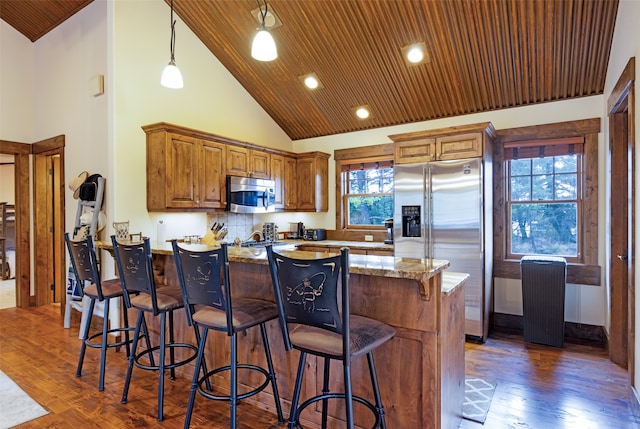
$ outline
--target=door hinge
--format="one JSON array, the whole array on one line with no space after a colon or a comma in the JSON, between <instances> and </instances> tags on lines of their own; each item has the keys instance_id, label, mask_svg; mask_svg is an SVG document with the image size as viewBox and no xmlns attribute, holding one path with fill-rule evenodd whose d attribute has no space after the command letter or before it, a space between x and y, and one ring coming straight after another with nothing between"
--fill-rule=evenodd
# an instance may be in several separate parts
<instances>
[{"instance_id":1,"label":"door hinge","mask_svg":"<svg viewBox=\"0 0 640 429\"><path fill-rule=\"evenodd\" d=\"M50 285L50 290L53 291L55 291L55 285L53 284Z\"/></svg>"}]
</instances>

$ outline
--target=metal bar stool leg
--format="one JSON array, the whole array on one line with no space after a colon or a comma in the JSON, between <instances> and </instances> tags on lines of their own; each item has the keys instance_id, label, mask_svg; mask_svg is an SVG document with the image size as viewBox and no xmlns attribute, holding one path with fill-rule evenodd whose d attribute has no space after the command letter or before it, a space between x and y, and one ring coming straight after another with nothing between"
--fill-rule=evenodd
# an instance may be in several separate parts
<instances>
[{"instance_id":1,"label":"metal bar stool leg","mask_svg":"<svg viewBox=\"0 0 640 429\"><path fill-rule=\"evenodd\" d=\"M125 380L121 402L123 404L127 403L127 399L129 386L132 374L136 352L137 345L139 338L140 330L141 326L144 322L144 316L142 311L138 311L137 319L131 351L128 360L128 365L127 372Z\"/></svg>"},{"instance_id":2,"label":"metal bar stool leg","mask_svg":"<svg viewBox=\"0 0 640 429\"><path fill-rule=\"evenodd\" d=\"M202 367L203 377L205 377L205 382L206 388L208 391L212 391L212 388L210 380L206 375L207 375L208 371L206 364L206 360L203 355L202 363ZM201 336L199 332L198 328L196 324L194 324L194 329L196 341L197 344L200 344L201 340ZM196 367L199 368L199 366Z\"/></svg>"},{"instance_id":3,"label":"metal bar stool leg","mask_svg":"<svg viewBox=\"0 0 640 429\"><path fill-rule=\"evenodd\" d=\"M353 429L353 400L351 380L351 373L349 365L344 365L344 374L345 392L347 427L349 429Z\"/></svg>"},{"instance_id":4,"label":"metal bar stool leg","mask_svg":"<svg viewBox=\"0 0 640 429\"><path fill-rule=\"evenodd\" d=\"M80 352L76 374L76 378L81 376L82 367L87 345L86 346L86 341L89 336L90 323L86 323L84 327L84 331L82 337L81 347ZM92 299L87 313L90 321L93 314L95 303L95 299Z\"/></svg>"},{"instance_id":5,"label":"metal bar stool leg","mask_svg":"<svg viewBox=\"0 0 640 429\"><path fill-rule=\"evenodd\" d=\"M174 336L174 316L173 311L169 311L169 344L172 345L175 343ZM170 374L170 379L175 381L175 366L174 368L175 360L175 352L174 347L169 347L170 357L170 361L171 365Z\"/></svg>"},{"instance_id":6,"label":"metal bar stool leg","mask_svg":"<svg viewBox=\"0 0 640 429\"><path fill-rule=\"evenodd\" d=\"M163 418L163 408L164 386L165 358L166 332L166 313L162 312L160 315L160 337L159 360L159 364L158 401L158 409L157 420L162 422Z\"/></svg>"},{"instance_id":7,"label":"metal bar stool leg","mask_svg":"<svg viewBox=\"0 0 640 429\"><path fill-rule=\"evenodd\" d=\"M104 302L103 322L102 335L100 362L99 390L103 392L104 388L105 369L106 363L106 355L108 342L109 306L109 301L108 297ZM88 318L87 325L89 326L91 323L91 318ZM92 304L96 301L92 298Z\"/></svg>"},{"instance_id":8,"label":"metal bar stool leg","mask_svg":"<svg viewBox=\"0 0 640 429\"><path fill-rule=\"evenodd\" d=\"M291 409L287 429L296 429L298 417L298 410L297 410L302 382L303 377L305 368L306 352L300 352L300 356L298 369L296 377L296 382L293 395L291 405Z\"/></svg>"},{"instance_id":9,"label":"metal bar stool leg","mask_svg":"<svg viewBox=\"0 0 640 429\"><path fill-rule=\"evenodd\" d=\"M203 361L204 352L208 331L207 327L203 329L199 343L198 353L191 385L190 394L187 411L185 419L184 429L188 429L189 427L195 400L196 392L198 384L198 379L201 365Z\"/></svg>"},{"instance_id":10,"label":"metal bar stool leg","mask_svg":"<svg viewBox=\"0 0 640 429\"><path fill-rule=\"evenodd\" d=\"M380 426L382 429L386 429L386 425L384 409L382 404L378 381L374 363L373 354L371 351L367 355L368 362L372 386L374 392L375 402L375 406L378 412L380 420Z\"/></svg>"},{"instance_id":11,"label":"metal bar stool leg","mask_svg":"<svg viewBox=\"0 0 640 429\"><path fill-rule=\"evenodd\" d=\"M330 359L326 357L324 359L324 366L323 387L322 394L326 396L329 392L329 387L330 365ZM326 429L327 425L327 414L328 398L324 398L322 401L322 428Z\"/></svg>"},{"instance_id":12,"label":"metal bar stool leg","mask_svg":"<svg viewBox=\"0 0 640 429\"><path fill-rule=\"evenodd\" d=\"M237 334L234 332L231 337L231 383L230 387L231 391L230 397L231 413L231 423L230 427L234 429L236 428L237 418L237 352Z\"/></svg>"},{"instance_id":13,"label":"metal bar stool leg","mask_svg":"<svg viewBox=\"0 0 640 429\"><path fill-rule=\"evenodd\" d=\"M126 357L128 358L131 352L130 347L129 324L127 306L126 308L125 300L124 296L121 297L123 313L124 331L125 339Z\"/></svg>"},{"instance_id":14,"label":"metal bar stool leg","mask_svg":"<svg viewBox=\"0 0 640 429\"><path fill-rule=\"evenodd\" d=\"M146 319L144 315L144 312L141 312L142 316L142 322L141 327L143 331L143 335L145 339L147 350L151 350L152 348L152 344L151 346L149 331L146 323ZM148 353L150 364L150 366L155 366L155 360L153 356L152 352ZM133 347L133 352L135 355L135 347Z\"/></svg>"},{"instance_id":15,"label":"metal bar stool leg","mask_svg":"<svg viewBox=\"0 0 640 429\"><path fill-rule=\"evenodd\" d=\"M276 377L271 355L269 343L265 325L264 323L260 324L261 332L267 360L269 375L271 381L277 413L278 421L281 425L284 421L284 419L280 402L279 392L277 386Z\"/></svg>"}]
</instances>

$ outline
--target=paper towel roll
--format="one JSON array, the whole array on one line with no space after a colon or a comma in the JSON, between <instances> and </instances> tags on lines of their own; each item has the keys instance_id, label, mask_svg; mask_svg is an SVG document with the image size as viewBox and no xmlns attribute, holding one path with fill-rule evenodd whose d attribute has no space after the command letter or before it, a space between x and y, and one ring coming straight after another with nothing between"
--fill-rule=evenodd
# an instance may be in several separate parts
<instances>
[{"instance_id":1,"label":"paper towel roll","mask_svg":"<svg viewBox=\"0 0 640 429\"><path fill-rule=\"evenodd\" d=\"M157 228L157 241L161 243L165 241L165 225L161 219L158 223Z\"/></svg>"}]
</instances>

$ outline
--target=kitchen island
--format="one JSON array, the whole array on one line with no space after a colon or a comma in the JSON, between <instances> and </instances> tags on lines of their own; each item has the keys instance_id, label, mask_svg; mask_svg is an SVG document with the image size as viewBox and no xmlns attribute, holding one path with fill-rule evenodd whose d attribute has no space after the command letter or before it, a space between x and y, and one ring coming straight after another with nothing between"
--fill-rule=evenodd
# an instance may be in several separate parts
<instances>
[{"instance_id":1,"label":"kitchen island","mask_svg":"<svg viewBox=\"0 0 640 429\"><path fill-rule=\"evenodd\" d=\"M351 312L376 319L395 327L397 335L374 352L388 428L457 428L460 422L464 397L464 285L467 275L444 272L450 263L444 261L365 255L350 255L350 276ZM234 295L255 297L274 301L265 248L244 248L229 246L231 281ZM299 356L297 351L286 352L277 321L268 323L268 332L283 408L288 413ZM152 243L154 272L157 283L179 286L170 243ZM239 342L238 358L240 362L265 365L259 330L250 330ZM213 338L208 342L207 363L210 368L228 364L229 342L225 335L212 332ZM322 360L309 355L302 398L318 394L322 387ZM368 398L372 397L366 358L352 361L353 393ZM193 330L187 326L184 313L178 312L176 316L176 337L194 343ZM246 400L274 414L272 393L268 390ZM354 409L359 427L371 427L373 420L368 410L356 403ZM320 427L320 409L309 408L302 417L304 427ZM342 371L335 363L332 368L331 391L342 390ZM342 419L344 409L342 401L331 401L329 412L332 420ZM260 381L240 373L240 390L243 384L254 386ZM186 390L194 367L188 366L182 372ZM112 251L111 242L98 241L96 247ZM298 252L294 246L279 246L274 250ZM204 245L186 245L191 248L204 248ZM157 323L152 323L150 329L157 332ZM324 257L327 253L317 253L315 257ZM329 427L341 427L334 421ZM315 252L303 252L309 257Z\"/></svg>"}]
</instances>

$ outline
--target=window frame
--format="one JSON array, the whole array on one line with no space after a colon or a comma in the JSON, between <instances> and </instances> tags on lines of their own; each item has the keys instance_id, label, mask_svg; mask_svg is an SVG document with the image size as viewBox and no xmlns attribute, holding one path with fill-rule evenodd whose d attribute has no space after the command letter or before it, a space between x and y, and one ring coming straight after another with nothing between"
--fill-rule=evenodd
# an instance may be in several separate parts
<instances>
[{"instance_id":1,"label":"window frame","mask_svg":"<svg viewBox=\"0 0 640 429\"><path fill-rule=\"evenodd\" d=\"M348 226L347 217L347 209L345 204L346 184L343 178L342 166L346 164L377 162L394 162L394 148L393 143L389 144L385 144L366 146L362 146L334 151L336 190L336 228L346 232L352 231L360 233L370 231L376 233L386 233L385 225L375 226Z\"/></svg>"},{"instance_id":2,"label":"window frame","mask_svg":"<svg viewBox=\"0 0 640 429\"><path fill-rule=\"evenodd\" d=\"M505 158L506 146L529 140L579 137L584 139L582 167L583 165L583 207L580 215L582 228L580 235L582 242L582 262L568 261L567 283L591 285L601 285L601 268L599 264L598 231L598 136L601 127L600 118L589 119L500 130L496 131L496 137L493 148L494 200L494 213L493 217L494 233L493 253L494 257L493 277L498 278L520 279L520 261L508 258L506 234L511 232L507 218L507 202L505 193L508 189Z\"/></svg>"},{"instance_id":3,"label":"window frame","mask_svg":"<svg viewBox=\"0 0 640 429\"><path fill-rule=\"evenodd\" d=\"M505 159L505 182L506 220L511 230L511 213L513 205L574 203L576 204L577 232L576 237L577 241L576 245L577 249L576 256L560 255L549 255L552 256L562 256L569 262L578 263L582 264L584 252L583 250L584 242L582 235L583 226L582 225L583 215L584 195L583 191L584 187L584 157L582 153L575 153L578 158L576 176L577 181L576 185L577 189L575 199L554 200L535 200L532 198L527 201L515 200L511 200L512 180L511 168L507 168L507 164L516 159ZM512 253L512 234L509 233L504 235L506 240L505 249L505 259L510 260L514 260L519 259L527 254ZM534 177L533 170L527 177ZM523 159L531 160L535 158L528 157ZM563 155L550 155L549 157L561 156ZM520 176L525 178L525 175Z\"/></svg>"},{"instance_id":4,"label":"window frame","mask_svg":"<svg viewBox=\"0 0 640 429\"><path fill-rule=\"evenodd\" d=\"M344 215L344 219L345 229L350 230L385 230L383 221L378 225L353 225L349 223L349 198L361 196L385 196L393 198L393 190L390 192L383 192L375 194L349 193L350 185L349 173L355 169L366 170L372 170L382 168L391 168L393 177L393 160L385 159L377 159L373 161L368 160L355 160L341 164L341 180L343 183L342 202L342 206L345 210ZM391 217L394 217L392 212ZM377 164L383 164L380 166Z\"/></svg>"}]
</instances>

